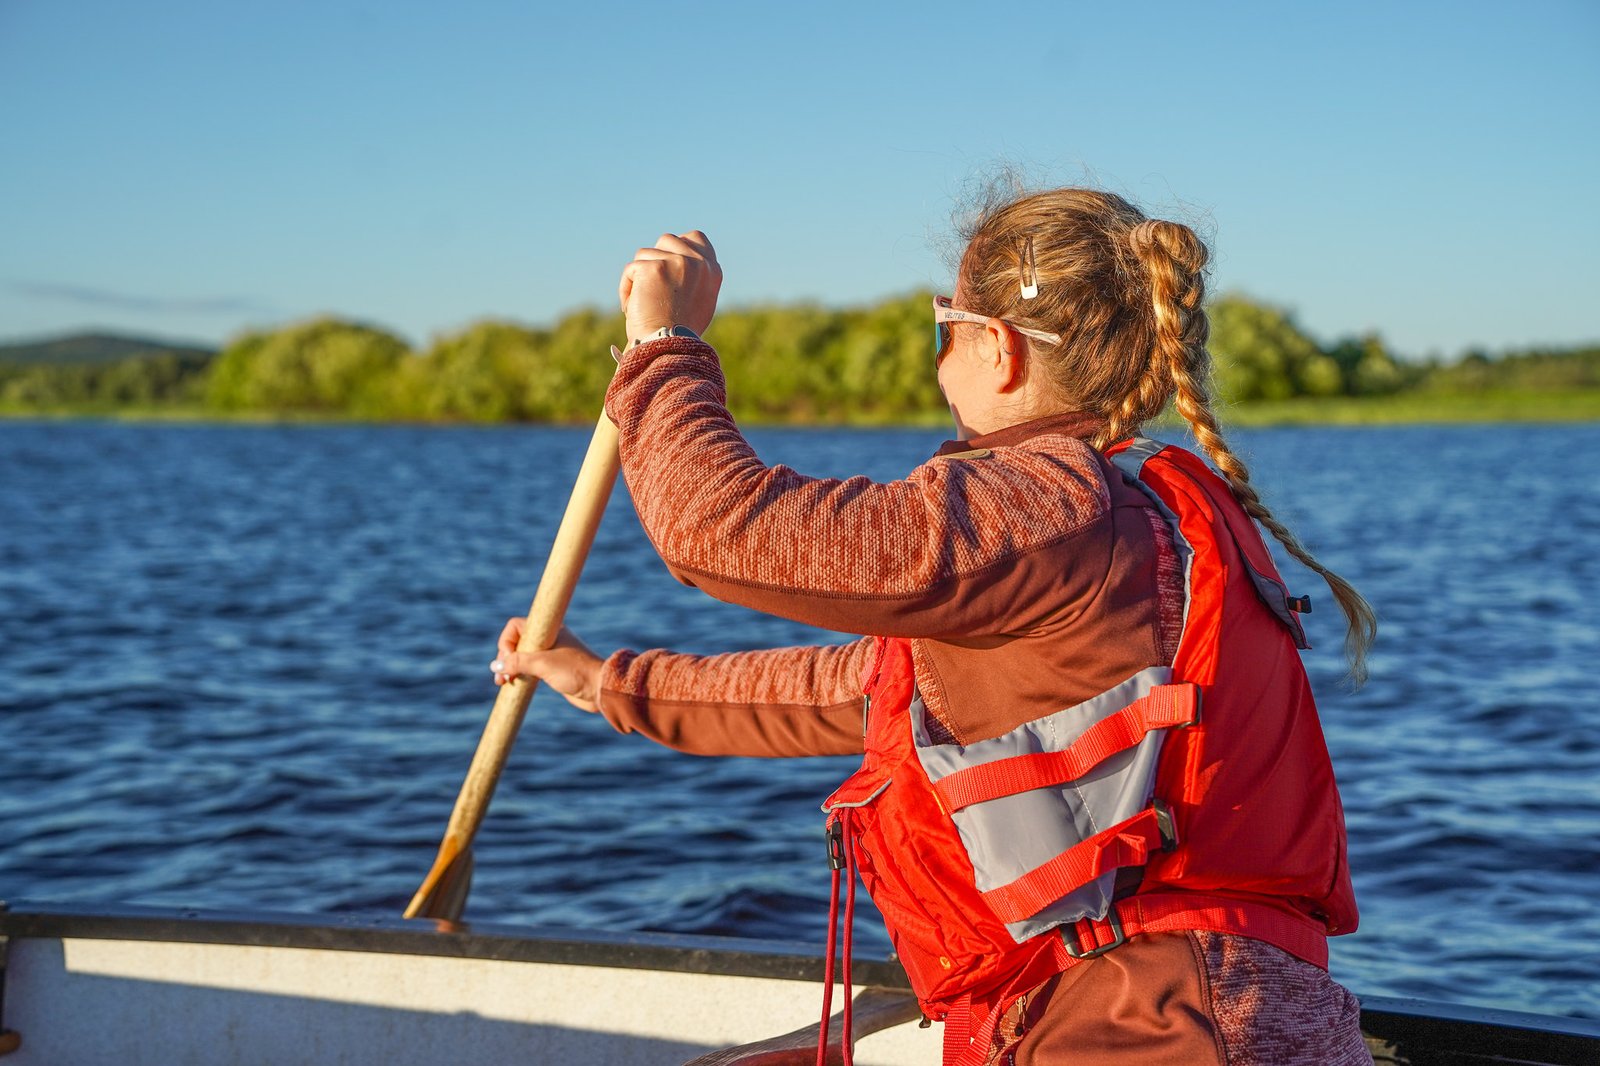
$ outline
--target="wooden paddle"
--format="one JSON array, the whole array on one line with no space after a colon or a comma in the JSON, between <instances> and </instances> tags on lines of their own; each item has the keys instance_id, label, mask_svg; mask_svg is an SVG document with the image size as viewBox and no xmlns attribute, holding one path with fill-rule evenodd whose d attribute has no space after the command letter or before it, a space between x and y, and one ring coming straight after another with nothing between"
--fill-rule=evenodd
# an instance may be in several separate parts
<instances>
[{"instance_id":1,"label":"wooden paddle","mask_svg":"<svg viewBox=\"0 0 1600 1066\"><path fill-rule=\"evenodd\" d=\"M803 1029L760 1041L714 1051L691 1060L683 1066L815 1066L820 1022ZM908 990L870 987L861 990L853 1000L852 1045L865 1036L921 1017L921 1009L916 999ZM830 1018L827 1058L828 1066L841 1066L842 1062L842 1011Z\"/></svg>"},{"instance_id":2,"label":"wooden paddle","mask_svg":"<svg viewBox=\"0 0 1600 1066\"><path fill-rule=\"evenodd\" d=\"M519 678L501 687L448 823L434 863L404 913L404 917L430 917L454 922L460 919L469 892L472 867L470 844L482 821L536 687L535 679ZM543 650L553 646L561 630L563 619L614 485L619 468L617 428L602 411L573 488L519 642L518 651Z\"/></svg>"}]
</instances>

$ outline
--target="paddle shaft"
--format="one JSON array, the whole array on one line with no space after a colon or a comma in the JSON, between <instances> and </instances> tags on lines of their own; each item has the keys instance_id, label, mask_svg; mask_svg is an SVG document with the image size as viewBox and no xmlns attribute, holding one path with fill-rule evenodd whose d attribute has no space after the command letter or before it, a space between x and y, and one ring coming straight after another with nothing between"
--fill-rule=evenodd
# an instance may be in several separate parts
<instances>
[{"instance_id":1,"label":"paddle shaft","mask_svg":"<svg viewBox=\"0 0 1600 1066\"><path fill-rule=\"evenodd\" d=\"M481 824L536 687L536 679L519 678L501 687L456 801L433 866L403 914L407 918L421 916L456 921L464 908L472 838ZM617 428L602 411L573 488L519 642L518 651L537 651L552 647L560 632L563 620L616 479L619 465Z\"/></svg>"}]
</instances>

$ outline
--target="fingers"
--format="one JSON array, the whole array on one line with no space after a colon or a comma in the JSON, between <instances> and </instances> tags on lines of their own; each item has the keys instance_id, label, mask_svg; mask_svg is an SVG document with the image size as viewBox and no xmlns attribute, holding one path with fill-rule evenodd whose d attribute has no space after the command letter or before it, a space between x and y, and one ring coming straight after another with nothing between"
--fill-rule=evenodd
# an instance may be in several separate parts
<instances>
[{"instance_id":1,"label":"fingers","mask_svg":"<svg viewBox=\"0 0 1600 1066\"><path fill-rule=\"evenodd\" d=\"M693 260L703 263L717 276L721 277L721 269L716 259L714 250L709 241L701 231L695 230L683 235L663 234L653 247L637 248L633 262L650 261L673 262L679 260Z\"/></svg>"},{"instance_id":2,"label":"fingers","mask_svg":"<svg viewBox=\"0 0 1600 1066\"><path fill-rule=\"evenodd\" d=\"M507 684L529 669L528 657L518 651L526 623L523 617L514 617L509 619L503 628L497 643L497 657L490 667L497 685Z\"/></svg>"},{"instance_id":3,"label":"fingers","mask_svg":"<svg viewBox=\"0 0 1600 1066\"><path fill-rule=\"evenodd\" d=\"M692 230L684 234L663 234L653 247L636 249L635 256L623 269L618 291L630 340L640 339L666 326L680 324L703 334L713 319L723 274L710 242L702 231Z\"/></svg>"},{"instance_id":4,"label":"fingers","mask_svg":"<svg viewBox=\"0 0 1600 1066\"><path fill-rule=\"evenodd\" d=\"M681 258L696 259L706 262L720 273L720 269L716 264L714 252L709 241L701 231L695 230L683 235L663 234L654 247L643 247L636 249L634 259L623 269L618 288L619 305L625 314L636 278L632 269L636 263L645 262L671 263ZM666 272L659 272L652 276L665 277Z\"/></svg>"},{"instance_id":5,"label":"fingers","mask_svg":"<svg viewBox=\"0 0 1600 1066\"><path fill-rule=\"evenodd\" d=\"M666 251L706 261L715 264L715 253L709 240L703 232L698 230L692 230L684 234L665 233L657 241L653 249L639 249L640 253L651 251Z\"/></svg>"},{"instance_id":6,"label":"fingers","mask_svg":"<svg viewBox=\"0 0 1600 1066\"><path fill-rule=\"evenodd\" d=\"M493 675L494 683L498 686L503 686L515 680L522 675L529 665L523 658L520 653L502 651L500 655L489 665Z\"/></svg>"},{"instance_id":7,"label":"fingers","mask_svg":"<svg viewBox=\"0 0 1600 1066\"><path fill-rule=\"evenodd\" d=\"M498 639L497 649L503 655L517 652L525 622L523 617L513 617L507 621Z\"/></svg>"},{"instance_id":8,"label":"fingers","mask_svg":"<svg viewBox=\"0 0 1600 1066\"><path fill-rule=\"evenodd\" d=\"M496 685L506 685L522 677L535 682L542 680L551 682L552 686L560 690L559 676L563 665L562 661L551 656L549 652L512 652L499 655L490 665Z\"/></svg>"},{"instance_id":9,"label":"fingers","mask_svg":"<svg viewBox=\"0 0 1600 1066\"><path fill-rule=\"evenodd\" d=\"M490 664L496 685L503 686L521 678L536 682L543 681L579 709L592 712L597 709L599 684L603 661L573 636L569 635L548 651L504 653Z\"/></svg>"},{"instance_id":10,"label":"fingers","mask_svg":"<svg viewBox=\"0 0 1600 1066\"><path fill-rule=\"evenodd\" d=\"M698 253L658 248L639 248L629 266L643 266L649 264L660 264L663 273L674 273L682 275L697 268L714 268L715 264L700 257Z\"/></svg>"},{"instance_id":11,"label":"fingers","mask_svg":"<svg viewBox=\"0 0 1600 1066\"><path fill-rule=\"evenodd\" d=\"M603 660L569 629L563 626L552 645L544 650L519 651L517 647L527 623L521 617L508 620L501 634L497 656L490 667L496 685L503 686L521 678L545 682L576 706L589 711L595 710L600 676Z\"/></svg>"},{"instance_id":12,"label":"fingers","mask_svg":"<svg viewBox=\"0 0 1600 1066\"><path fill-rule=\"evenodd\" d=\"M573 648L588 652L587 646L567 627L563 625L548 649L539 649L529 653L519 652L520 645L527 620L519 615L507 620L497 641L497 649L500 660L514 660L520 656L525 659L529 654L537 655L540 651L558 648Z\"/></svg>"},{"instance_id":13,"label":"fingers","mask_svg":"<svg viewBox=\"0 0 1600 1066\"><path fill-rule=\"evenodd\" d=\"M680 240L697 250L701 257L709 261L715 262L716 258L715 251L708 237L701 231L697 229L678 235Z\"/></svg>"},{"instance_id":14,"label":"fingers","mask_svg":"<svg viewBox=\"0 0 1600 1066\"><path fill-rule=\"evenodd\" d=\"M623 276L626 282L632 285L654 278L666 280L675 280L675 275L685 273L687 266L686 257L670 253L664 253L654 249L640 249L640 257L629 262L624 268Z\"/></svg>"}]
</instances>

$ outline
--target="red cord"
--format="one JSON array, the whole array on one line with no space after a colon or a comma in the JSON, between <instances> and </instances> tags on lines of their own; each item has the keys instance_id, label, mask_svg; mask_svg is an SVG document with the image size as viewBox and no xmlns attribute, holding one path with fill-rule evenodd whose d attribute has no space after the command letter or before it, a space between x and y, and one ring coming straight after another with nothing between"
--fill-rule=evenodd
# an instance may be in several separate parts
<instances>
[{"instance_id":1,"label":"red cord","mask_svg":"<svg viewBox=\"0 0 1600 1066\"><path fill-rule=\"evenodd\" d=\"M851 966L854 915L856 895L856 879L855 840L852 826L847 813L842 820L844 831L845 875L847 879L842 955L842 974L844 998L842 1013L842 1050L843 1066L853 1066L853 1008Z\"/></svg>"},{"instance_id":2,"label":"red cord","mask_svg":"<svg viewBox=\"0 0 1600 1066\"><path fill-rule=\"evenodd\" d=\"M829 923L824 972L824 984L822 1010L816 1066L826 1066L828 1033L833 989L838 910L838 899L841 876L840 869L832 869L831 876Z\"/></svg>"}]
</instances>

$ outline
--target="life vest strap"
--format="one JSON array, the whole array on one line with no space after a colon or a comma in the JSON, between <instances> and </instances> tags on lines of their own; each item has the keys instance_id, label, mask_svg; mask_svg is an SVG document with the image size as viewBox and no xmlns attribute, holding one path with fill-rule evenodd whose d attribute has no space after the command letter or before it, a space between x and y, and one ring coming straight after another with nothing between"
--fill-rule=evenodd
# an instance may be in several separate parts
<instances>
[{"instance_id":1,"label":"life vest strap","mask_svg":"<svg viewBox=\"0 0 1600 1066\"><path fill-rule=\"evenodd\" d=\"M1171 847L1173 843L1171 821L1162 808L1153 805L1128 819L1078 843L1013 881L982 893L982 898L1002 923L1020 922L1039 913L1077 888L1113 869L1145 865L1152 853Z\"/></svg>"},{"instance_id":2,"label":"life vest strap","mask_svg":"<svg viewBox=\"0 0 1600 1066\"><path fill-rule=\"evenodd\" d=\"M972 994L968 992L962 995L947 1013L943 1023L942 1060L945 1066L953 1066L971 1053L974 1034L974 1008ZM981 1021L988 1022L987 1015Z\"/></svg>"},{"instance_id":3,"label":"life vest strap","mask_svg":"<svg viewBox=\"0 0 1600 1066\"><path fill-rule=\"evenodd\" d=\"M1158 685L1126 707L1096 722L1063 750L1014 756L963 768L932 783L943 807L949 813L980 803L1039 788L1056 787L1080 777L1111 756L1138 745L1151 730L1194 724L1198 719L1200 704L1199 687L1191 683Z\"/></svg>"},{"instance_id":4,"label":"life vest strap","mask_svg":"<svg viewBox=\"0 0 1600 1066\"><path fill-rule=\"evenodd\" d=\"M1082 961L1109 952L1136 935L1163 932L1208 931L1243 936L1269 943L1308 963L1326 969L1329 956L1326 932L1308 919L1267 904L1228 897L1186 892L1158 892L1134 895L1115 901L1104 919L1084 919L1061 928L1059 939L1052 938L1051 955L1061 972Z\"/></svg>"},{"instance_id":5,"label":"life vest strap","mask_svg":"<svg viewBox=\"0 0 1600 1066\"><path fill-rule=\"evenodd\" d=\"M1205 930L1243 936L1269 943L1308 963L1326 970L1329 959L1327 932L1318 922L1283 906L1228 897L1181 891L1157 892L1133 894L1112 904L1128 937L1141 933Z\"/></svg>"}]
</instances>

